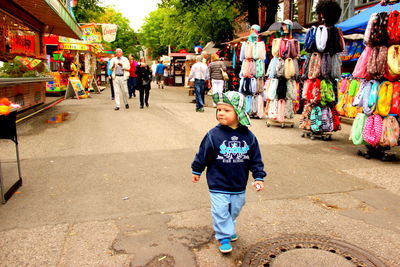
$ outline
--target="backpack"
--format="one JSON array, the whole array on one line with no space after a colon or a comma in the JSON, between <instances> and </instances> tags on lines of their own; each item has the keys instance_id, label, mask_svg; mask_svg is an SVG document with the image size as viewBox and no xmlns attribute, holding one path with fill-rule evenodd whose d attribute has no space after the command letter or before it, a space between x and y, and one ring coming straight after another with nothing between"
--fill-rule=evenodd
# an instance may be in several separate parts
<instances>
[{"instance_id":1,"label":"backpack","mask_svg":"<svg viewBox=\"0 0 400 267\"><path fill-rule=\"evenodd\" d=\"M316 43L316 47L319 52L324 52L327 44L328 36L328 31L326 27L327 26L321 25L317 27L317 28L315 36Z\"/></svg>"},{"instance_id":2,"label":"backpack","mask_svg":"<svg viewBox=\"0 0 400 267\"><path fill-rule=\"evenodd\" d=\"M370 40L371 32L373 23L374 23L375 18L377 14L378 13L372 13L370 17L364 34L364 38L363 42L366 46L370 46L371 45Z\"/></svg>"},{"instance_id":3,"label":"backpack","mask_svg":"<svg viewBox=\"0 0 400 267\"><path fill-rule=\"evenodd\" d=\"M286 105L286 101L283 99L279 99L278 102L278 106L277 121L283 123L285 120Z\"/></svg>"},{"instance_id":4,"label":"backpack","mask_svg":"<svg viewBox=\"0 0 400 267\"><path fill-rule=\"evenodd\" d=\"M385 69L387 58L388 50L386 46L379 46L381 47L376 47L372 48L372 52L370 58L369 56L367 67L367 71L372 78L375 79L380 79L385 73Z\"/></svg>"},{"instance_id":5,"label":"backpack","mask_svg":"<svg viewBox=\"0 0 400 267\"><path fill-rule=\"evenodd\" d=\"M312 109L310 117L311 122L310 127L311 131L315 133L320 133L322 130L322 112L321 107L317 106L316 106Z\"/></svg>"},{"instance_id":6,"label":"backpack","mask_svg":"<svg viewBox=\"0 0 400 267\"><path fill-rule=\"evenodd\" d=\"M273 39L273 40L271 52L274 57L279 57L280 55L279 56L280 47L280 43L282 39L280 38L277 38Z\"/></svg>"},{"instance_id":7,"label":"backpack","mask_svg":"<svg viewBox=\"0 0 400 267\"><path fill-rule=\"evenodd\" d=\"M388 23L388 14L385 12L380 12L375 15L375 18L372 25L369 40L370 45L374 47L377 46L387 45L388 43L387 25Z\"/></svg>"},{"instance_id":8,"label":"backpack","mask_svg":"<svg viewBox=\"0 0 400 267\"><path fill-rule=\"evenodd\" d=\"M391 45L388 50L387 63L389 68L390 74L395 75L396 75L400 74L400 45Z\"/></svg>"},{"instance_id":9,"label":"backpack","mask_svg":"<svg viewBox=\"0 0 400 267\"><path fill-rule=\"evenodd\" d=\"M333 119L331 109L328 107L323 107L322 110L322 115L321 120L322 118L322 124L321 128L323 132L332 132L333 130Z\"/></svg>"},{"instance_id":10,"label":"backpack","mask_svg":"<svg viewBox=\"0 0 400 267\"><path fill-rule=\"evenodd\" d=\"M296 81L292 80L288 80L287 83L287 88L286 99L291 100L296 100L297 96L297 86Z\"/></svg>"},{"instance_id":11,"label":"backpack","mask_svg":"<svg viewBox=\"0 0 400 267\"><path fill-rule=\"evenodd\" d=\"M283 77L284 76L285 68L285 63L284 59L280 58L277 59L276 68L276 75L279 79L279 77Z\"/></svg>"},{"instance_id":12,"label":"backpack","mask_svg":"<svg viewBox=\"0 0 400 267\"><path fill-rule=\"evenodd\" d=\"M264 76L264 71L265 65L263 60L261 59L259 59L255 61L255 77L259 78Z\"/></svg>"},{"instance_id":13,"label":"backpack","mask_svg":"<svg viewBox=\"0 0 400 267\"><path fill-rule=\"evenodd\" d=\"M296 73L294 63L292 58L286 58L285 62L284 71L284 75L287 80L288 80L295 76Z\"/></svg>"},{"instance_id":14,"label":"backpack","mask_svg":"<svg viewBox=\"0 0 400 267\"><path fill-rule=\"evenodd\" d=\"M253 58L253 54L254 44L253 42L246 42L245 51L245 59L251 59Z\"/></svg>"},{"instance_id":15,"label":"backpack","mask_svg":"<svg viewBox=\"0 0 400 267\"><path fill-rule=\"evenodd\" d=\"M350 136L353 143L353 144L358 145L360 145L364 143L363 134L362 136L364 127L367 117L368 116L363 113L359 113L354 120L351 130L351 132Z\"/></svg>"},{"instance_id":16,"label":"backpack","mask_svg":"<svg viewBox=\"0 0 400 267\"><path fill-rule=\"evenodd\" d=\"M310 130L311 121L310 120L311 115L312 107L310 104L306 104L304 107L303 111L300 118L299 124L299 128L307 130Z\"/></svg>"},{"instance_id":17,"label":"backpack","mask_svg":"<svg viewBox=\"0 0 400 267\"><path fill-rule=\"evenodd\" d=\"M379 91L379 95L376 107L376 113L384 117L388 115L391 108L392 97L393 93L393 84L388 81L384 81L380 86Z\"/></svg>"},{"instance_id":18,"label":"backpack","mask_svg":"<svg viewBox=\"0 0 400 267\"><path fill-rule=\"evenodd\" d=\"M388 18L387 30L388 34L389 42L393 44L397 44L400 43L400 30L399 26L400 22L400 12L397 10L393 10L395 11L390 12Z\"/></svg>"},{"instance_id":19,"label":"backpack","mask_svg":"<svg viewBox=\"0 0 400 267\"><path fill-rule=\"evenodd\" d=\"M278 100L282 99L286 99L287 88L286 83L286 79L282 78L279 78L278 81L278 86L276 90L276 92Z\"/></svg>"},{"instance_id":20,"label":"backpack","mask_svg":"<svg viewBox=\"0 0 400 267\"><path fill-rule=\"evenodd\" d=\"M333 90L333 86L331 81L327 80L322 80L320 84L320 102L322 106L324 106L331 102L335 101L335 94Z\"/></svg>"},{"instance_id":21,"label":"backpack","mask_svg":"<svg viewBox=\"0 0 400 267\"><path fill-rule=\"evenodd\" d=\"M370 58L372 52L372 48L368 46L365 48L357 62L355 67L353 73L352 72L353 77L360 78L368 78L367 67L369 58Z\"/></svg>"},{"instance_id":22,"label":"backpack","mask_svg":"<svg viewBox=\"0 0 400 267\"><path fill-rule=\"evenodd\" d=\"M331 58L331 72L330 77L333 79L339 79L341 76L342 70L341 72L342 62L340 58L340 54L338 53L336 54L334 54Z\"/></svg>"},{"instance_id":23,"label":"backpack","mask_svg":"<svg viewBox=\"0 0 400 267\"><path fill-rule=\"evenodd\" d=\"M370 116L366 119L362 135L363 139L367 142L373 146L377 146L380 141L382 133L382 129L383 125L381 116L376 114Z\"/></svg>"},{"instance_id":24,"label":"backpack","mask_svg":"<svg viewBox=\"0 0 400 267\"><path fill-rule=\"evenodd\" d=\"M285 109L285 118L289 119L293 119L294 118L293 101L291 100L286 100Z\"/></svg>"},{"instance_id":25,"label":"backpack","mask_svg":"<svg viewBox=\"0 0 400 267\"><path fill-rule=\"evenodd\" d=\"M274 78L273 79L269 79L269 86L267 88L267 97L270 101L271 100L277 99L277 89L279 81L278 79Z\"/></svg>"},{"instance_id":26,"label":"backpack","mask_svg":"<svg viewBox=\"0 0 400 267\"><path fill-rule=\"evenodd\" d=\"M400 115L400 82L398 81L393 83L393 92L391 105L390 114Z\"/></svg>"},{"instance_id":27,"label":"backpack","mask_svg":"<svg viewBox=\"0 0 400 267\"><path fill-rule=\"evenodd\" d=\"M276 120L278 115L278 101L276 98L275 100L271 100L269 103L268 108L268 118L274 120Z\"/></svg>"},{"instance_id":28,"label":"backpack","mask_svg":"<svg viewBox=\"0 0 400 267\"><path fill-rule=\"evenodd\" d=\"M311 58L311 54L309 54L308 56L307 54L305 61L303 65L302 72L302 76L300 77L304 80L306 80L308 77L308 73L310 60Z\"/></svg>"},{"instance_id":29,"label":"backpack","mask_svg":"<svg viewBox=\"0 0 400 267\"><path fill-rule=\"evenodd\" d=\"M279 58L275 57L270 61L267 71L267 74L269 78L275 78L276 74L276 65L278 61L278 59Z\"/></svg>"},{"instance_id":30,"label":"backpack","mask_svg":"<svg viewBox=\"0 0 400 267\"><path fill-rule=\"evenodd\" d=\"M333 123L333 131L339 131L341 128L340 119L339 114L335 106L331 108Z\"/></svg>"},{"instance_id":31,"label":"backpack","mask_svg":"<svg viewBox=\"0 0 400 267\"><path fill-rule=\"evenodd\" d=\"M308 31L306 35L305 41L304 48L305 51L311 53L315 52L317 50L316 45L316 31L317 27L316 26L312 26Z\"/></svg>"},{"instance_id":32,"label":"backpack","mask_svg":"<svg viewBox=\"0 0 400 267\"><path fill-rule=\"evenodd\" d=\"M382 124L382 133L379 145L385 147L385 146L394 147L398 145L399 135L399 124L396 119L396 118L392 116L387 116L389 117L384 118Z\"/></svg>"},{"instance_id":33,"label":"backpack","mask_svg":"<svg viewBox=\"0 0 400 267\"><path fill-rule=\"evenodd\" d=\"M321 57L321 76L325 79L329 79L330 77L332 65L331 57L329 53L323 53Z\"/></svg>"},{"instance_id":34,"label":"backpack","mask_svg":"<svg viewBox=\"0 0 400 267\"><path fill-rule=\"evenodd\" d=\"M310 79L314 79L319 77L320 76L321 62L321 55L318 53L316 52L312 54L310 60L308 72L308 78Z\"/></svg>"},{"instance_id":35,"label":"backpack","mask_svg":"<svg viewBox=\"0 0 400 267\"><path fill-rule=\"evenodd\" d=\"M354 99L352 103L352 106L358 107L362 107L362 101L364 90L366 86L370 86L370 83L367 81L363 80L360 84L356 96L355 95Z\"/></svg>"}]
</instances>

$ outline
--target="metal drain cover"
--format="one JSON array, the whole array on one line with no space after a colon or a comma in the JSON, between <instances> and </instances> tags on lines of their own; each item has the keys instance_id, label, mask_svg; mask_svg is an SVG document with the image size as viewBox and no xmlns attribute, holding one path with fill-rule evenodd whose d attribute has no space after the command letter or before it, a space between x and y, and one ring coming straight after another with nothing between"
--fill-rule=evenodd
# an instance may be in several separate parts
<instances>
[{"instance_id":1,"label":"metal drain cover","mask_svg":"<svg viewBox=\"0 0 400 267\"><path fill-rule=\"evenodd\" d=\"M385 267L385 264L375 256L362 249L343 241L332 239L328 237L313 235L292 235L278 238L259 243L250 249L245 256L242 266L285 267L327 266L348 267L354 266L359 267Z\"/></svg>"}]
</instances>

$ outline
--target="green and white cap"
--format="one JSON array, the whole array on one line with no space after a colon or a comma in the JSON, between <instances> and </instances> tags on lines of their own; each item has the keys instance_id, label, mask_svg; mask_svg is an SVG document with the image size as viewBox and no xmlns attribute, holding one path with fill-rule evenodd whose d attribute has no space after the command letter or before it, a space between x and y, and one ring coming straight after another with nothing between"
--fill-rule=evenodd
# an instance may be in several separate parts
<instances>
[{"instance_id":1,"label":"green and white cap","mask_svg":"<svg viewBox=\"0 0 400 267\"><path fill-rule=\"evenodd\" d=\"M246 110L246 106L245 99L244 95L238 92L234 91L229 91L225 93L217 93L213 95L213 99L214 103L219 104L227 104L232 105L238 117L239 123L244 126L249 126L251 125L249 116L248 115L245 110Z\"/></svg>"}]
</instances>

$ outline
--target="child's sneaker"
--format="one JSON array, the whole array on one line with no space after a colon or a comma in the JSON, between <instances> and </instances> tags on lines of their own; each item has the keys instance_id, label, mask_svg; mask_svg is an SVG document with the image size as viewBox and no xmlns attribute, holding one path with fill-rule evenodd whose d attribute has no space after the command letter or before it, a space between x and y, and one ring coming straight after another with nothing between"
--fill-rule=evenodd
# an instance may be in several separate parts
<instances>
[{"instance_id":1,"label":"child's sneaker","mask_svg":"<svg viewBox=\"0 0 400 267\"><path fill-rule=\"evenodd\" d=\"M232 235L230 241L232 242L237 241L239 237L237 236L239 235L236 234Z\"/></svg>"},{"instance_id":2,"label":"child's sneaker","mask_svg":"<svg viewBox=\"0 0 400 267\"><path fill-rule=\"evenodd\" d=\"M230 243L230 239L228 238L224 239L219 240L219 249L221 253L228 253L232 251L232 247Z\"/></svg>"}]
</instances>

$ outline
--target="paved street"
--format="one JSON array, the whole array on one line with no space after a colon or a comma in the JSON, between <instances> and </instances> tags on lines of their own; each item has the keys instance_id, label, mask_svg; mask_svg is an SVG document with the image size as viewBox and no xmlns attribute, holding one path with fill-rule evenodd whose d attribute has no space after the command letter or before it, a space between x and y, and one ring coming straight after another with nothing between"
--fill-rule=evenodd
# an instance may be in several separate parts
<instances>
[{"instance_id":1,"label":"paved street","mask_svg":"<svg viewBox=\"0 0 400 267\"><path fill-rule=\"evenodd\" d=\"M217 123L210 99L204 113L197 113L186 88L178 87L151 90L150 107L140 110L137 98L130 99L130 108L116 111L108 89L101 94L82 100L70 99L18 125L24 185L5 205L0 205L0 266L146 266L240 266L247 251L258 242L288 234L313 234L331 237L353 244L377 256L389 266L400 266L400 162L382 162L378 160L367 160L356 155L357 148L348 141L350 125L343 125L343 131L333 134L333 141L328 142L300 137L301 129L294 128L266 127L265 120L252 120L252 130L259 140L268 175L265 190L257 193L248 186L246 205L238 219L239 240L233 244L235 250L228 256L220 255L213 237L207 187L204 175L198 184L192 184L190 164L204 134ZM8 182L15 171L13 144L1 139L0 147L3 172ZM66 121L58 124L47 124L46 119L64 112L70 113ZM292 266L300 266L295 261Z\"/></svg>"}]
</instances>

